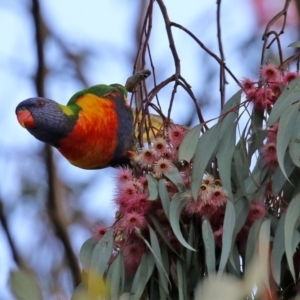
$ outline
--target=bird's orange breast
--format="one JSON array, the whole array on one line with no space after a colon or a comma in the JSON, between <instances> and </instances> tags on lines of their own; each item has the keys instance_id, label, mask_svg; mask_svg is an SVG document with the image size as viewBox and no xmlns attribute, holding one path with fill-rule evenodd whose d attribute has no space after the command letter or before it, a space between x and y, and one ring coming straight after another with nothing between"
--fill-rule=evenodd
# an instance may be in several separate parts
<instances>
[{"instance_id":1,"label":"bird's orange breast","mask_svg":"<svg viewBox=\"0 0 300 300\"><path fill-rule=\"evenodd\" d=\"M79 113L78 119L72 131L64 138L60 142L60 146L58 149L73 165L86 169L90 169L106 167L112 159L118 142L117 138L118 122L115 103L104 98L100 98L93 94L87 94L80 97L76 102L82 109Z\"/></svg>"}]
</instances>

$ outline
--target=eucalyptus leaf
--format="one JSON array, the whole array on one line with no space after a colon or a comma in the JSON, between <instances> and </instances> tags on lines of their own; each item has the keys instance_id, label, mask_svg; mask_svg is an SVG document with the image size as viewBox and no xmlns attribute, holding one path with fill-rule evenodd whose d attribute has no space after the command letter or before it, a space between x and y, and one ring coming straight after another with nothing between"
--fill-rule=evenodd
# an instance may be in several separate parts
<instances>
[{"instance_id":1,"label":"eucalyptus leaf","mask_svg":"<svg viewBox=\"0 0 300 300\"><path fill-rule=\"evenodd\" d=\"M151 200L153 201L157 199L158 195L158 183L156 179L154 179L152 175L147 174L146 176L148 184L148 189L150 194L147 200Z\"/></svg>"},{"instance_id":2,"label":"eucalyptus leaf","mask_svg":"<svg viewBox=\"0 0 300 300\"><path fill-rule=\"evenodd\" d=\"M168 293L168 280L169 282L168 272L169 271L164 268L164 263L162 259L163 258L161 252L161 246L160 246L156 235L153 229L149 226L148 226L150 237L152 253L154 254L155 260L156 265L159 273L159 281L161 285L161 287L166 294Z\"/></svg>"},{"instance_id":3,"label":"eucalyptus leaf","mask_svg":"<svg viewBox=\"0 0 300 300\"><path fill-rule=\"evenodd\" d=\"M233 234L235 226L236 218L235 209L233 204L231 201L227 201L224 220L223 228L222 245L222 249L221 256L218 273L218 276L221 276L223 273L232 247L233 239Z\"/></svg>"},{"instance_id":4,"label":"eucalyptus leaf","mask_svg":"<svg viewBox=\"0 0 300 300\"><path fill-rule=\"evenodd\" d=\"M245 264L247 268L250 264L251 266L251 261L253 257L255 254L256 245L259 234L259 232L261 225L263 221L263 218L259 218L261 219L256 220L251 227L249 232L247 242L246 249Z\"/></svg>"},{"instance_id":5,"label":"eucalyptus leaf","mask_svg":"<svg viewBox=\"0 0 300 300\"><path fill-rule=\"evenodd\" d=\"M39 300L43 299L43 296L37 280L33 274L27 270L25 270L19 269L21 270L12 271L10 272L10 276L9 281L11 290L15 297L19 300Z\"/></svg>"},{"instance_id":6,"label":"eucalyptus leaf","mask_svg":"<svg viewBox=\"0 0 300 300\"><path fill-rule=\"evenodd\" d=\"M153 255L155 259L155 263L157 267L159 274L159 279L163 289L167 294L168 292L168 282L169 280L168 275L162 263L162 258L159 244L155 233L152 228L149 225L148 227L150 235L151 246L149 243L138 230L136 233L139 237L143 239L144 242Z\"/></svg>"},{"instance_id":7,"label":"eucalyptus leaf","mask_svg":"<svg viewBox=\"0 0 300 300\"><path fill-rule=\"evenodd\" d=\"M150 212L149 215L150 218L155 228L159 234L162 238L166 245L175 253L179 256L181 256L178 253L171 244L164 231L162 225L158 219L157 219L156 215Z\"/></svg>"},{"instance_id":8,"label":"eucalyptus leaf","mask_svg":"<svg viewBox=\"0 0 300 300\"><path fill-rule=\"evenodd\" d=\"M233 111L237 114L238 114L238 111L239 105L241 101L242 90L240 90L237 92L227 101L226 102L222 110L221 115L221 116L223 115L228 112ZM223 117L220 117L220 118L221 119Z\"/></svg>"},{"instance_id":9,"label":"eucalyptus leaf","mask_svg":"<svg viewBox=\"0 0 300 300\"><path fill-rule=\"evenodd\" d=\"M261 169L260 167L261 163L259 159L258 160L256 166L253 171L248 178L244 181L245 189L246 194L245 195L249 200L253 199L253 195L260 189L264 182L268 173L268 169L266 168Z\"/></svg>"},{"instance_id":10,"label":"eucalyptus leaf","mask_svg":"<svg viewBox=\"0 0 300 300\"><path fill-rule=\"evenodd\" d=\"M293 247L293 241L294 237L297 233L295 226L297 222L300 215L300 193L299 193L294 196L287 209L284 226L284 241L285 249L288 265L294 281L296 281L295 272L293 261L293 257L295 250Z\"/></svg>"},{"instance_id":11,"label":"eucalyptus leaf","mask_svg":"<svg viewBox=\"0 0 300 300\"><path fill-rule=\"evenodd\" d=\"M205 217L202 222L202 235L204 244L205 252L205 260L208 274L210 275L214 273L215 273L216 269L215 246L215 240L214 236L209 220Z\"/></svg>"},{"instance_id":12,"label":"eucalyptus leaf","mask_svg":"<svg viewBox=\"0 0 300 300\"><path fill-rule=\"evenodd\" d=\"M234 122L231 127L230 126L224 134L220 142L217 154L218 164L220 177L221 179L222 185L227 192L230 200L233 200L232 194L231 179L231 167L233 155L235 150L236 132L236 125Z\"/></svg>"},{"instance_id":13,"label":"eucalyptus leaf","mask_svg":"<svg viewBox=\"0 0 300 300\"><path fill-rule=\"evenodd\" d=\"M90 268L92 253L97 243L98 242L94 239L96 238L90 238L84 242L80 250L79 254L79 258L84 270L88 271Z\"/></svg>"},{"instance_id":14,"label":"eucalyptus leaf","mask_svg":"<svg viewBox=\"0 0 300 300\"><path fill-rule=\"evenodd\" d=\"M281 270L281 263L283 255L285 251L285 247L282 246L282 240L284 236L284 227L286 214L284 212L280 217L279 221L275 234L273 242L273 244L271 256L271 263L272 273L275 281L279 286L280 284Z\"/></svg>"},{"instance_id":15,"label":"eucalyptus leaf","mask_svg":"<svg viewBox=\"0 0 300 300\"><path fill-rule=\"evenodd\" d=\"M300 116L299 111L297 117L295 124L290 140L288 147L289 152L291 159L296 166L299 167L300 167Z\"/></svg>"},{"instance_id":16,"label":"eucalyptus leaf","mask_svg":"<svg viewBox=\"0 0 300 300\"><path fill-rule=\"evenodd\" d=\"M187 299L186 282L186 276L184 271L183 264L182 260L178 259L176 263L177 276L178 282L178 292L179 296L178 298L179 300L183 300Z\"/></svg>"},{"instance_id":17,"label":"eucalyptus leaf","mask_svg":"<svg viewBox=\"0 0 300 300\"><path fill-rule=\"evenodd\" d=\"M236 201L234 205L236 218L235 226L234 231L234 237L237 235L244 225L247 219L249 213L250 203L247 199L247 198L243 196Z\"/></svg>"},{"instance_id":18,"label":"eucalyptus leaf","mask_svg":"<svg viewBox=\"0 0 300 300\"><path fill-rule=\"evenodd\" d=\"M228 273L230 273L236 275L237 277L241 277L240 257L239 251L236 244L233 244L232 251L230 252L229 259L227 264L228 268Z\"/></svg>"},{"instance_id":19,"label":"eucalyptus leaf","mask_svg":"<svg viewBox=\"0 0 300 300\"><path fill-rule=\"evenodd\" d=\"M283 173L281 168L278 166L274 174L272 182L272 193L275 195L277 195L282 189L287 180ZM289 178L289 177L295 168L295 166L292 161L288 152L285 153L284 162L284 168L286 172L287 177Z\"/></svg>"},{"instance_id":20,"label":"eucalyptus leaf","mask_svg":"<svg viewBox=\"0 0 300 300\"><path fill-rule=\"evenodd\" d=\"M196 251L196 250L189 245L184 238L181 231L180 226L180 215L182 210L186 204L186 202L182 197L182 193L179 193L175 195L170 204L170 214L169 216L170 224L175 235L181 244L185 247L191 250Z\"/></svg>"},{"instance_id":21,"label":"eucalyptus leaf","mask_svg":"<svg viewBox=\"0 0 300 300\"><path fill-rule=\"evenodd\" d=\"M200 133L201 130L204 124L201 124L197 125L188 131L184 138L179 147L178 152L179 161L185 161L190 162L193 157L195 153Z\"/></svg>"},{"instance_id":22,"label":"eucalyptus leaf","mask_svg":"<svg viewBox=\"0 0 300 300\"><path fill-rule=\"evenodd\" d=\"M186 190L186 187L180 174L177 168L174 166L170 172L166 173L163 174L177 187L180 192L182 192Z\"/></svg>"},{"instance_id":23,"label":"eucalyptus leaf","mask_svg":"<svg viewBox=\"0 0 300 300\"><path fill-rule=\"evenodd\" d=\"M123 293L118 300L130 300L130 295L131 297L130 293L126 292L127 293Z\"/></svg>"},{"instance_id":24,"label":"eucalyptus leaf","mask_svg":"<svg viewBox=\"0 0 300 300\"><path fill-rule=\"evenodd\" d=\"M273 107L270 115L267 122L267 126L269 127L271 126L282 116L286 109L287 109L295 102L299 101L300 99L300 77L298 77L290 82L288 86L284 88L284 89L279 97L275 103Z\"/></svg>"},{"instance_id":25,"label":"eucalyptus leaf","mask_svg":"<svg viewBox=\"0 0 300 300\"><path fill-rule=\"evenodd\" d=\"M160 179L158 183L158 193L161 200L162 205L166 216L169 218L170 198L166 187L166 180L164 179Z\"/></svg>"},{"instance_id":26,"label":"eucalyptus leaf","mask_svg":"<svg viewBox=\"0 0 300 300\"><path fill-rule=\"evenodd\" d=\"M133 300L139 300L141 297L146 287L147 281L149 280L148 273L148 268L147 255L148 254L144 253L141 260L140 264L137 270L134 278L133 281L130 293L131 293L130 299Z\"/></svg>"},{"instance_id":27,"label":"eucalyptus leaf","mask_svg":"<svg viewBox=\"0 0 300 300\"><path fill-rule=\"evenodd\" d=\"M186 258L185 260L186 268L188 271L191 267L195 267L193 266L192 265L192 256L194 252L189 249L186 249ZM189 245L193 245L195 240L195 228L193 223L190 224L190 225L188 237L188 243Z\"/></svg>"},{"instance_id":28,"label":"eucalyptus leaf","mask_svg":"<svg viewBox=\"0 0 300 300\"><path fill-rule=\"evenodd\" d=\"M197 147L193 161L192 177L191 188L193 199L197 199L199 191L201 186L204 173L206 168L208 164L216 153L218 144L219 143L221 123L218 123L203 134L198 141Z\"/></svg>"},{"instance_id":29,"label":"eucalyptus leaf","mask_svg":"<svg viewBox=\"0 0 300 300\"><path fill-rule=\"evenodd\" d=\"M248 166L247 155L244 138L242 136L240 140L238 143L235 148L233 158L234 161L232 169L232 176L237 189L240 189L244 195L246 194L245 189L244 181L248 178L248 173L249 171Z\"/></svg>"},{"instance_id":30,"label":"eucalyptus leaf","mask_svg":"<svg viewBox=\"0 0 300 300\"><path fill-rule=\"evenodd\" d=\"M288 47L299 48L300 46L300 41L295 41L297 42L294 42L288 45Z\"/></svg>"},{"instance_id":31,"label":"eucalyptus leaf","mask_svg":"<svg viewBox=\"0 0 300 300\"><path fill-rule=\"evenodd\" d=\"M93 250L92 255L91 264L91 268L98 272L99 274L103 275L106 270L108 265L108 261L110 260L112 254L113 248L113 237L114 231L112 228L107 231L97 243Z\"/></svg>"},{"instance_id":32,"label":"eucalyptus leaf","mask_svg":"<svg viewBox=\"0 0 300 300\"><path fill-rule=\"evenodd\" d=\"M292 105L285 111L280 119L279 124L277 136L276 151L279 165L285 177L288 179L288 175L286 173L284 163L284 159L287 148L294 128L298 113L298 106Z\"/></svg>"},{"instance_id":33,"label":"eucalyptus leaf","mask_svg":"<svg viewBox=\"0 0 300 300\"><path fill-rule=\"evenodd\" d=\"M123 292L121 289L121 277L123 272L124 274L124 266L123 257L121 253L119 253L112 263L109 268L108 276L107 276L110 287L110 295L111 299L118 299L119 294L122 294Z\"/></svg>"},{"instance_id":34,"label":"eucalyptus leaf","mask_svg":"<svg viewBox=\"0 0 300 300\"><path fill-rule=\"evenodd\" d=\"M259 232L258 241L258 255L260 259L261 268L264 270L268 270L269 266L270 235L270 230L271 220L267 219L262 222ZM270 290L269 280L268 276L268 272L265 272L262 274L264 283L268 290Z\"/></svg>"}]
</instances>

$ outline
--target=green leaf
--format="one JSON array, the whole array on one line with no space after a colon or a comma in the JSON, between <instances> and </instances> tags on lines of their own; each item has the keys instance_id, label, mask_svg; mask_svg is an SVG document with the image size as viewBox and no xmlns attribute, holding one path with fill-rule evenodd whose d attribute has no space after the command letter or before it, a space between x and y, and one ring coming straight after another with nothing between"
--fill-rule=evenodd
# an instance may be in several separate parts
<instances>
[{"instance_id":1,"label":"green leaf","mask_svg":"<svg viewBox=\"0 0 300 300\"><path fill-rule=\"evenodd\" d=\"M258 191L264 182L265 179L268 173L268 169L267 168L261 169L260 167L261 163L262 162L258 159L257 163L254 169L252 174L246 179L244 183L245 185L245 192L246 192L245 196L250 200L252 199L254 194Z\"/></svg>"},{"instance_id":2,"label":"green leaf","mask_svg":"<svg viewBox=\"0 0 300 300\"><path fill-rule=\"evenodd\" d=\"M271 220L267 219L262 222L259 232L258 241L258 256L260 257L260 261L261 267L264 270L268 270L269 266L269 262L270 234L270 230ZM268 274L266 271L263 275L263 279L264 283L268 290L270 290Z\"/></svg>"},{"instance_id":3,"label":"green leaf","mask_svg":"<svg viewBox=\"0 0 300 300\"><path fill-rule=\"evenodd\" d=\"M221 128L220 126L219 141L223 138L223 137L225 133L235 122L237 118L237 113L231 112L227 114L218 124L220 124Z\"/></svg>"},{"instance_id":4,"label":"green leaf","mask_svg":"<svg viewBox=\"0 0 300 300\"><path fill-rule=\"evenodd\" d=\"M219 141L220 129L221 123L218 123L203 134L198 141L195 155L193 159L192 179L191 186L191 190L193 198L197 199L198 195L201 185L204 173L207 166L216 152Z\"/></svg>"},{"instance_id":5,"label":"green leaf","mask_svg":"<svg viewBox=\"0 0 300 300\"><path fill-rule=\"evenodd\" d=\"M147 200L151 200L153 201L157 199L158 195L158 183L156 179L154 179L152 175L147 174L146 176L148 183L148 189L150 194Z\"/></svg>"},{"instance_id":6,"label":"green leaf","mask_svg":"<svg viewBox=\"0 0 300 300\"><path fill-rule=\"evenodd\" d=\"M281 263L283 255L285 251L285 249L282 245L282 241L284 236L284 227L286 214L284 213L283 213L280 218L275 234L275 236L273 242L273 246L271 256L271 266L274 279L276 283L280 286L281 268Z\"/></svg>"},{"instance_id":7,"label":"green leaf","mask_svg":"<svg viewBox=\"0 0 300 300\"><path fill-rule=\"evenodd\" d=\"M250 203L247 199L247 198L243 196L236 201L234 205L236 218L236 221L233 235L236 236L242 228L243 227L245 223L249 213Z\"/></svg>"},{"instance_id":8,"label":"green leaf","mask_svg":"<svg viewBox=\"0 0 300 300\"><path fill-rule=\"evenodd\" d=\"M123 293L118 300L130 300L130 293L126 292L127 293Z\"/></svg>"},{"instance_id":9,"label":"green leaf","mask_svg":"<svg viewBox=\"0 0 300 300\"><path fill-rule=\"evenodd\" d=\"M168 282L169 280L168 275L166 271L163 266L161 253L159 244L155 233L152 228L149 225L148 227L150 235L151 246L149 243L138 230L136 233L139 237L143 239L144 242L153 255L155 259L155 261L159 274L159 281L161 285L161 286L166 293L168 293Z\"/></svg>"},{"instance_id":10,"label":"green leaf","mask_svg":"<svg viewBox=\"0 0 300 300\"><path fill-rule=\"evenodd\" d=\"M177 276L178 282L178 292L179 296L178 298L179 300L183 300L187 299L186 284L186 275L184 271L183 264L182 260L178 259L176 263Z\"/></svg>"},{"instance_id":11,"label":"green leaf","mask_svg":"<svg viewBox=\"0 0 300 300\"><path fill-rule=\"evenodd\" d=\"M295 236L297 232L295 227L297 223L300 213L300 193L297 193L293 198L289 205L287 209L284 227L284 238L285 250L289 268L291 273L294 280L295 281L296 280L294 267L293 260L293 256L295 251L293 243L294 236Z\"/></svg>"},{"instance_id":12,"label":"green leaf","mask_svg":"<svg viewBox=\"0 0 300 300\"><path fill-rule=\"evenodd\" d=\"M92 253L97 243L98 242L94 239L96 238L90 238L84 242L80 250L79 254L79 258L81 263L84 270L87 271L90 269L90 265L92 256Z\"/></svg>"},{"instance_id":13,"label":"green leaf","mask_svg":"<svg viewBox=\"0 0 300 300\"><path fill-rule=\"evenodd\" d=\"M237 117L238 113L238 107L240 103L241 100L242 90L240 90L232 96L225 104L222 110L221 115L222 115L230 111L234 111ZM220 117L220 121L222 118L224 117Z\"/></svg>"},{"instance_id":14,"label":"green leaf","mask_svg":"<svg viewBox=\"0 0 300 300\"><path fill-rule=\"evenodd\" d=\"M218 151L217 155L219 171L221 181L224 188L228 193L229 200L233 200L232 194L231 181L231 170L232 158L235 150L236 132L236 125L234 122L227 130L222 138L220 142Z\"/></svg>"},{"instance_id":15,"label":"green leaf","mask_svg":"<svg viewBox=\"0 0 300 300\"><path fill-rule=\"evenodd\" d=\"M191 247L185 240L182 234L180 227L180 214L186 203L186 202L182 197L182 193L179 193L175 195L170 204L170 214L169 216L170 224L175 235L181 244L185 247L191 250L196 251L196 250Z\"/></svg>"},{"instance_id":16,"label":"green leaf","mask_svg":"<svg viewBox=\"0 0 300 300\"><path fill-rule=\"evenodd\" d=\"M162 238L167 246L175 253L179 256L179 255L172 245L171 244L164 231L161 222L157 219L156 215L150 212L149 215L150 218L155 228Z\"/></svg>"},{"instance_id":17,"label":"green leaf","mask_svg":"<svg viewBox=\"0 0 300 300\"><path fill-rule=\"evenodd\" d=\"M244 181L248 178L248 172L249 174L247 155L244 137L242 136L240 140L236 146L235 149L233 157L234 157L234 161L232 171L232 178L237 188L241 190L244 195L246 194L245 189Z\"/></svg>"},{"instance_id":18,"label":"green leaf","mask_svg":"<svg viewBox=\"0 0 300 300\"><path fill-rule=\"evenodd\" d=\"M149 280L153 272L155 264L155 260L154 256L150 253L148 252L146 256L147 260L148 267L148 271L147 276L148 280Z\"/></svg>"},{"instance_id":19,"label":"green leaf","mask_svg":"<svg viewBox=\"0 0 300 300\"><path fill-rule=\"evenodd\" d=\"M33 273L29 272L30 271L20 269L20 270L10 272L10 276L9 281L12 293L18 300L39 300L43 299L43 296L41 290L37 281Z\"/></svg>"},{"instance_id":20,"label":"green leaf","mask_svg":"<svg viewBox=\"0 0 300 300\"><path fill-rule=\"evenodd\" d=\"M196 266L192 266L192 256L194 252L188 249L186 251L186 258L185 260L186 270L191 270L189 269L194 267ZM193 245L194 244L195 236L195 230L193 222L191 222L189 227L188 242L189 245Z\"/></svg>"},{"instance_id":21,"label":"green leaf","mask_svg":"<svg viewBox=\"0 0 300 300\"><path fill-rule=\"evenodd\" d=\"M167 248L165 244L163 244L159 243L161 251L162 261L163 266L165 271L166 271L167 275L169 276L170 265L169 258L169 253Z\"/></svg>"},{"instance_id":22,"label":"green leaf","mask_svg":"<svg viewBox=\"0 0 300 300\"><path fill-rule=\"evenodd\" d=\"M266 136L267 135L266 130L257 130L256 132L252 134L252 135L247 141L249 150L248 153L248 162L251 161L252 155L263 146L263 141L265 140Z\"/></svg>"},{"instance_id":23,"label":"green leaf","mask_svg":"<svg viewBox=\"0 0 300 300\"><path fill-rule=\"evenodd\" d=\"M111 229L109 229L97 243L92 253L91 266L96 271L101 275L103 275L107 267L108 263L112 254L113 248L113 237L114 231L111 227Z\"/></svg>"},{"instance_id":24,"label":"green leaf","mask_svg":"<svg viewBox=\"0 0 300 300\"><path fill-rule=\"evenodd\" d=\"M164 179L160 179L158 183L158 191L165 214L167 217L168 219L169 217L170 199L169 194L166 187L166 180Z\"/></svg>"},{"instance_id":25,"label":"green leaf","mask_svg":"<svg viewBox=\"0 0 300 300\"><path fill-rule=\"evenodd\" d=\"M130 299L133 300L139 300L144 292L146 287L146 285L150 278L153 272L155 264L155 261L153 255L149 252L143 255L141 262L137 270L132 284L131 291L133 294ZM147 270L147 272L144 271Z\"/></svg>"},{"instance_id":26,"label":"green leaf","mask_svg":"<svg viewBox=\"0 0 300 300\"><path fill-rule=\"evenodd\" d=\"M300 46L300 41L295 41L297 42L294 42L288 45L288 47L290 47L299 48Z\"/></svg>"},{"instance_id":27,"label":"green leaf","mask_svg":"<svg viewBox=\"0 0 300 300\"><path fill-rule=\"evenodd\" d=\"M223 273L232 247L233 239L233 234L235 226L236 218L235 210L234 206L231 201L227 201L227 205L226 206L224 222L223 226L222 247L221 257L219 266L218 275L220 277Z\"/></svg>"},{"instance_id":28,"label":"green leaf","mask_svg":"<svg viewBox=\"0 0 300 300\"><path fill-rule=\"evenodd\" d=\"M290 82L288 86L284 89L279 97L275 103L273 107L269 118L267 122L267 126L269 127L273 125L283 114L285 110L291 106L291 104L300 100L300 77L298 77Z\"/></svg>"},{"instance_id":29,"label":"green leaf","mask_svg":"<svg viewBox=\"0 0 300 300\"><path fill-rule=\"evenodd\" d=\"M174 166L170 172L166 173L164 173L164 177L165 176L177 187L180 192L184 192L186 189L186 187L180 174L177 168Z\"/></svg>"},{"instance_id":30,"label":"green leaf","mask_svg":"<svg viewBox=\"0 0 300 300\"><path fill-rule=\"evenodd\" d=\"M195 153L200 133L201 130L203 126L203 124L199 124L193 128L188 131L180 145L178 151L179 161L185 161L190 162L193 157Z\"/></svg>"},{"instance_id":31,"label":"green leaf","mask_svg":"<svg viewBox=\"0 0 300 300\"><path fill-rule=\"evenodd\" d=\"M148 227L150 235L151 246L152 252L155 258L156 267L157 267L159 275L159 280L161 288L163 289L165 293L168 293L168 284L169 278L166 270L165 270L162 258L160 246L156 235L153 229L149 226Z\"/></svg>"},{"instance_id":32,"label":"green leaf","mask_svg":"<svg viewBox=\"0 0 300 300\"><path fill-rule=\"evenodd\" d=\"M262 126L265 119L264 113L262 112L258 112L254 110L252 112L251 118L251 122L252 128L251 128L254 133L258 133L256 132L261 131Z\"/></svg>"},{"instance_id":33,"label":"green leaf","mask_svg":"<svg viewBox=\"0 0 300 300\"><path fill-rule=\"evenodd\" d=\"M202 222L202 233L205 251L205 259L208 275L210 275L215 272L216 268L215 249L215 240L214 236L209 220L205 217Z\"/></svg>"},{"instance_id":34,"label":"green leaf","mask_svg":"<svg viewBox=\"0 0 300 300\"><path fill-rule=\"evenodd\" d=\"M144 292L146 287L146 285L150 277L149 274L149 269L151 269L151 274L153 272L154 264L154 260L151 261L153 261L152 268L150 267L152 266L148 264L148 260L147 257L149 256L149 252L148 254L144 253L140 264L137 270L132 284L131 291L130 291L132 295L131 295L130 299L133 300L139 300Z\"/></svg>"},{"instance_id":35,"label":"green leaf","mask_svg":"<svg viewBox=\"0 0 300 300\"><path fill-rule=\"evenodd\" d=\"M124 266L123 257L121 253L119 253L112 263L109 268L108 274L107 276L110 287L111 292L110 293L111 299L118 299L119 294L120 294L124 291L120 290L121 286L121 277L123 272L124 274Z\"/></svg>"},{"instance_id":36,"label":"green leaf","mask_svg":"<svg viewBox=\"0 0 300 300\"><path fill-rule=\"evenodd\" d=\"M230 254L227 266L227 272L231 274L235 275L239 277L241 276L240 258L240 256L238 248L236 244L237 243L234 243L231 251Z\"/></svg>"},{"instance_id":37,"label":"green leaf","mask_svg":"<svg viewBox=\"0 0 300 300\"><path fill-rule=\"evenodd\" d=\"M300 167L300 114L298 113L294 128L291 136L290 141L288 146L289 152L291 159L296 166Z\"/></svg>"},{"instance_id":38,"label":"green leaf","mask_svg":"<svg viewBox=\"0 0 300 300\"><path fill-rule=\"evenodd\" d=\"M286 151L287 148L294 128L297 117L298 112L298 108L299 106L292 105L285 111L280 119L279 124L277 136L277 140L276 147L278 162L281 169L285 177L288 179L288 177L285 170L284 163L284 159Z\"/></svg>"},{"instance_id":39,"label":"green leaf","mask_svg":"<svg viewBox=\"0 0 300 300\"><path fill-rule=\"evenodd\" d=\"M260 228L263 221L263 218L259 218L261 219L256 220L251 227L249 232L247 242L246 249L245 264L247 268L250 264L251 266L251 260L255 254L255 252L256 244L259 233Z\"/></svg>"},{"instance_id":40,"label":"green leaf","mask_svg":"<svg viewBox=\"0 0 300 300\"><path fill-rule=\"evenodd\" d=\"M287 180L282 171L280 167L281 166L278 166L274 174L272 182L272 193L275 195L277 195L282 189ZM295 168L295 166L292 161L288 153L286 151L284 161L284 169L285 167L287 177L289 177Z\"/></svg>"}]
</instances>

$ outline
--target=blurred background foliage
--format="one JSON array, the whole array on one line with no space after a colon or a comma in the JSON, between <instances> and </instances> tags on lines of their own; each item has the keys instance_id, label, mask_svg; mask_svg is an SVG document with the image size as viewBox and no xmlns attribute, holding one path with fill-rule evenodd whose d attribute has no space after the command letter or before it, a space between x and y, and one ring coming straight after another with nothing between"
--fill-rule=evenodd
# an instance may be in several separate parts
<instances>
[{"instance_id":1,"label":"blurred background foliage","mask_svg":"<svg viewBox=\"0 0 300 300\"><path fill-rule=\"evenodd\" d=\"M133 72L140 39L142 24L149 1L120 0L102 1L91 0L87 1L32 0L22 1L0 0L0 16L3 25L0 30L1 39L0 52L0 98L1 104L0 121L2 132L0 142L0 200L1 205L0 250L0 299L12 299L7 287L9 272L19 264L35 270L46 299L68 299L73 288L73 283L79 281L70 271L70 265L76 270L76 257L83 242L92 235L93 228L97 223L112 224L115 208L111 201L114 185L113 177L115 170L111 169L96 171L80 170L70 165L57 153L33 138L17 123L14 111L16 105L22 100L35 95L44 96L65 104L70 96L84 87L99 83L124 83ZM272 0L248 0L241 3L223 1L221 7L221 30L226 64L239 80L244 76L256 78L261 61L263 45L262 36L269 21L283 8L285 1L277 1L276 6ZM174 40L181 64L181 73L190 85L201 107L205 121L220 114L220 65L181 30L174 30ZM221 56L217 38L216 5L210 1L179 1L165 0L165 4L171 20L187 28L196 35L209 50ZM158 6L154 2L152 30L149 42L157 83L161 82L174 73L175 66L165 28L164 20ZM175 123L190 126L197 124L198 120L191 98L179 87L176 94L171 116ZM286 48L289 43L299 40L299 1L292 1L281 41L284 59L294 54L294 49ZM160 90L158 95L164 114L168 108L173 86L169 85ZM264 54L264 61L279 62L278 52L275 43ZM223 97L227 99L237 90L239 86L227 75L226 93ZM283 22L282 17L271 26L279 33ZM150 91L155 84L152 77L146 81ZM148 59L145 67L150 68L151 64ZM44 59L40 60L42 51Z\"/></svg>"}]
</instances>

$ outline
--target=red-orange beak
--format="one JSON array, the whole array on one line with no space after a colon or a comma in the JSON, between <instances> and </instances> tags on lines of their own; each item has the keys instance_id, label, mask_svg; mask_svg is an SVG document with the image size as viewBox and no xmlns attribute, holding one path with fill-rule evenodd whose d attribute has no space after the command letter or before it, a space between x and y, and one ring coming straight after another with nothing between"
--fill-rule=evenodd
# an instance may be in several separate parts
<instances>
[{"instance_id":1,"label":"red-orange beak","mask_svg":"<svg viewBox=\"0 0 300 300\"><path fill-rule=\"evenodd\" d=\"M32 116L31 112L25 109L21 109L16 112L18 121L22 127L29 128L34 128L35 126L35 122Z\"/></svg>"}]
</instances>

